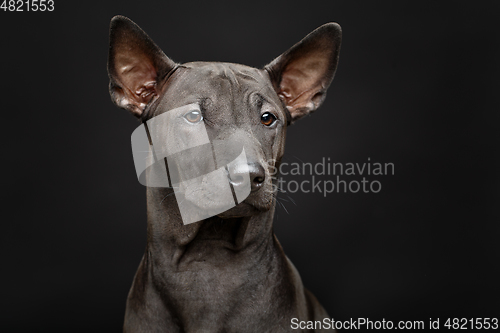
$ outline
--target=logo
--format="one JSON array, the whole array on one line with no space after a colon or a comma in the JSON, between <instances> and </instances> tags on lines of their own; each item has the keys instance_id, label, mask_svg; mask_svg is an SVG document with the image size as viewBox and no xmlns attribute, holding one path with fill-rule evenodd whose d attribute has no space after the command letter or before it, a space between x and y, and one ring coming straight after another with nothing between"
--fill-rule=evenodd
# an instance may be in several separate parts
<instances>
[{"instance_id":1,"label":"logo","mask_svg":"<svg viewBox=\"0 0 500 333\"><path fill-rule=\"evenodd\" d=\"M235 135L222 140L210 140L200 107L197 102L170 110L150 119L141 125L133 132L131 137L134 162L139 182L143 185L150 187L172 188L174 192L184 225L196 222L219 214L237 205L247 198L250 193L250 178L245 150L241 142Z\"/></svg>"}]
</instances>

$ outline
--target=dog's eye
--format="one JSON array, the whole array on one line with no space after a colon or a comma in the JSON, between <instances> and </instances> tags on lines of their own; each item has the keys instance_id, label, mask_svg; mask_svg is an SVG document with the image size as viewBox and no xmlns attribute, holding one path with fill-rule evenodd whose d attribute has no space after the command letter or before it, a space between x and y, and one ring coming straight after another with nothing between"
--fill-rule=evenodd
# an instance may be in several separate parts
<instances>
[{"instance_id":1,"label":"dog's eye","mask_svg":"<svg viewBox=\"0 0 500 333\"><path fill-rule=\"evenodd\" d=\"M194 124L198 123L203 120L203 117L200 111L198 110L193 110L184 115L184 118L190 123Z\"/></svg>"},{"instance_id":2,"label":"dog's eye","mask_svg":"<svg viewBox=\"0 0 500 333\"><path fill-rule=\"evenodd\" d=\"M261 117L261 123L266 126L270 126L274 124L277 118L271 113L269 112L265 112Z\"/></svg>"}]
</instances>

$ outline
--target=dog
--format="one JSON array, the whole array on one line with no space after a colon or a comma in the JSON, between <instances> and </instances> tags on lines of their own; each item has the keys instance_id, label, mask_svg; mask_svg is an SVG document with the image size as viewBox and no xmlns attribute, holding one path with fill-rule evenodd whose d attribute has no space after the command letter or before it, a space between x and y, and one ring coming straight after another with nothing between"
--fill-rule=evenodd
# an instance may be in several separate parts
<instances>
[{"instance_id":1,"label":"dog","mask_svg":"<svg viewBox=\"0 0 500 333\"><path fill-rule=\"evenodd\" d=\"M191 139L204 133L210 142L223 142L220 150L212 148L213 158L219 161L234 147L236 154L229 153L224 170L216 174L229 179L233 202L225 206L221 197L224 190L216 182L209 186L186 182L182 185L173 186L172 174L178 171L180 179L185 169L201 174L198 165L200 152L181 156L163 165L170 169L168 181L162 186L147 184L147 247L134 279L127 301L123 332L290 332L292 321L320 321L329 317L314 295L304 288L297 270L286 256L275 235L272 226L276 200L275 175L272 170L278 170L283 153L287 126L316 110L322 104L337 67L341 41L341 27L335 23L328 23L316 29L295 45L261 69L231 63L213 62L194 62L179 64L171 60L134 22L122 16L111 19L108 65L109 89L112 101L119 107L129 111L146 125L161 117L174 115L168 129L147 134L151 147L171 147L172 142L181 142L186 134ZM197 221L182 222L184 202L203 213L208 206L215 208ZM235 164L230 162L243 148L244 159Z\"/></svg>"}]
</instances>

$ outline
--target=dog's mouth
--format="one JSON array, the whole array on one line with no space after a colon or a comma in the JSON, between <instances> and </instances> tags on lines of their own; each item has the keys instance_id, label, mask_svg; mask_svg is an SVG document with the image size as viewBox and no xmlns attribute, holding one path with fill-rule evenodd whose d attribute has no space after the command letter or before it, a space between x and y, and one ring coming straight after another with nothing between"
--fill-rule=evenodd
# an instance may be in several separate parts
<instances>
[{"instance_id":1,"label":"dog's mouth","mask_svg":"<svg viewBox=\"0 0 500 333\"><path fill-rule=\"evenodd\" d=\"M234 250L239 249L244 245L243 243L246 230L248 226L249 218L241 217L222 218L217 216L208 219L203 222L192 242L210 242L219 243L226 247Z\"/></svg>"},{"instance_id":2,"label":"dog's mouth","mask_svg":"<svg viewBox=\"0 0 500 333\"><path fill-rule=\"evenodd\" d=\"M260 210L246 200L236 206L224 212L217 215L217 217L224 219L247 217L257 214Z\"/></svg>"},{"instance_id":3,"label":"dog's mouth","mask_svg":"<svg viewBox=\"0 0 500 333\"><path fill-rule=\"evenodd\" d=\"M273 193L266 188L253 192L241 202L237 203L236 197L229 192L229 190L215 184L212 186L201 186L195 184L192 186L187 186L177 193L178 203L179 201L186 212L188 207L193 212L197 212L197 216L204 217L203 219L213 216L217 216L221 218L231 218L251 216L267 211L272 207L273 201ZM225 189L229 193L223 193Z\"/></svg>"}]
</instances>

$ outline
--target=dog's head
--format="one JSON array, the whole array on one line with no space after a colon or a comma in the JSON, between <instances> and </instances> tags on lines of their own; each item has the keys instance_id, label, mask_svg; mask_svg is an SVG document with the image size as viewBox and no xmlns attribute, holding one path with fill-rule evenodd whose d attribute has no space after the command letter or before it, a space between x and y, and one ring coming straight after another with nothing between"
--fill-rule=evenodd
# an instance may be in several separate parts
<instances>
[{"instance_id":1,"label":"dog's head","mask_svg":"<svg viewBox=\"0 0 500 333\"><path fill-rule=\"evenodd\" d=\"M317 109L323 101L336 69L341 41L341 27L334 23L324 24L262 69L228 63L209 62L175 63L133 22L123 16L116 16L111 20L108 68L111 98L116 105L127 110L147 124L151 143L156 142L154 146L168 155L177 154L175 158L164 165L170 169L169 177L178 178L176 185L183 197L183 202L207 211L217 211L216 215L223 217L246 216L268 210L273 206L275 187L272 180L284 152L286 126ZM223 188L228 186L227 182L217 182L220 177L228 179L231 189L229 200L236 204L234 208L221 210L227 201L216 199L223 197ZM210 186L205 186L208 178L212 177ZM212 145L203 146L206 141ZM223 171L214 173L220 167Z\"/></svg>"}]
</instances>

